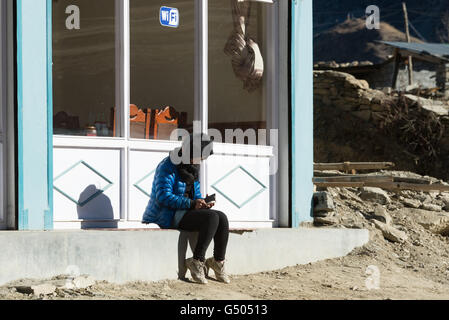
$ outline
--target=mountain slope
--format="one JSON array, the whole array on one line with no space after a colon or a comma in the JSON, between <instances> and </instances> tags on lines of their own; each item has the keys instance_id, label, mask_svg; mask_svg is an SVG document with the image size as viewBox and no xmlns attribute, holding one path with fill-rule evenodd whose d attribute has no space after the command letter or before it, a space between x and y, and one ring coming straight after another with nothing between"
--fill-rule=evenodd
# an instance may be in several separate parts
<instances>
[{"instance_id":1,"label":"mountain slope","mask_svg":"<svg viewBox=\"0 0 449 320\"><path fill-rule=\"evenodd\" d=\"M370 30L366 28L365 19L350 19L334 27L330 30L326 31L315 36L314 41L314 58L315 62L322 61L330 61L334 60L339 63L355 61L362 61L367 60L375 63L379 63L385 60L392 52L391 48L375 42L376 40L401 41L405 41L405 34L387 23L382 22L379 30L374 29ZM422 42L419 39L412 37L412 42Z\"/></svg>"},{"instance_id":2,"label":"mountain slope","mask_svg":"<svg viewBox=\"0 0 449 320\"><path fill-rule=\"evenodd\" d=\"M404 21L402 7L402 1L380 0L341 0L337 1L321 0L313 0L314 8L314 27L315 35L329 29L343 22L347 19L348 15L355 18L359 18L364 17L367 6L372 5L377 5L380 9L380 17L381 21L389 24L404 32ZM444 14L449 11L449 0L403 0L407 3L409 19L412 25L410 33L414 36L419 36L413 27L429 42L440 42L437 31L442 25L441 20Z\"/></svg>"}]
</instances>

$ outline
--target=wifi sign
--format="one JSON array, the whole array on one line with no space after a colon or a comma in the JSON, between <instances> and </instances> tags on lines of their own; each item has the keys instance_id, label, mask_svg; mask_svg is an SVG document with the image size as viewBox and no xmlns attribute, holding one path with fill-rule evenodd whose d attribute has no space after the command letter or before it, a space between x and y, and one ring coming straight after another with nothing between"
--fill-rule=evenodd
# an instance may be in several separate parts
<instances>
[{"instance_id":1,"label":"wifi sign","mask_svg":"<svg viewBox=\"0 0 449 320\"><path fill-rule=\"evenodd\" d=\"M179 26L179 10L175 8L165 7L161 7L160 10L160 24L163 26L169 27L176 28Z\"/></svg>"}]
</instances>

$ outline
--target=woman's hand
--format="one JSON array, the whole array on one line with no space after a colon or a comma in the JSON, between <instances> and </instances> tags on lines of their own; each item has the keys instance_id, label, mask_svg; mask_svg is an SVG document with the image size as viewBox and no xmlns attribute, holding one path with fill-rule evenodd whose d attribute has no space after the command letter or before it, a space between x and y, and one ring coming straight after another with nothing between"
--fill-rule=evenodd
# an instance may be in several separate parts
<instances>
[{"instance_id":1,"label":"woman's hand","mask_svg":"<svg viewBox=\"0 0 449 320\"><path fill-rule=\"evenodd\" d=\"M195 200L195 208L196 210L200 209L209 208L209 207L205 201L203 200L205 199L199 199Z\"/></svg>"}]
</instances>

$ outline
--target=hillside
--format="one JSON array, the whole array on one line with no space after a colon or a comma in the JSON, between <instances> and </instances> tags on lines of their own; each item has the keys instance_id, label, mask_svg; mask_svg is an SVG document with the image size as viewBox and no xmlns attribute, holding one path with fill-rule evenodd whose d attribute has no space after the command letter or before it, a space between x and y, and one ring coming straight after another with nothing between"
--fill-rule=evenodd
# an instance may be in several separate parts
<instances>
[{"instance_id":1,"label":"hillside","mask_svg":"<svg viewBox=\"0 0 449 320\"><path fill-rule=\"evenodd\" d=\"M386 22L382 22L379 30L374 29L370 30L366 28L365 18L347 20L329 30L314 36L314 61L335 61L339 63L368 60L374 63L379 63L384 61L388 55L392 54L392 48L386 46L375 42L376 40L391 41L405 41L405 34ZM412 42L423 42L416 38L412 37Z\"/></svg>"},{"instance_id":2,"label":"hillside","mask_svg":"<svg viewBox=\"0 0 449 320\"><path fill-rule=\"evenodd\" d=\"M316 34L326 31L343 22L347 19L348 15L355 18L360 18L365 16L366 7L370 5L377 5L380 9L381 17L381 21L390 24L399 30L404 31L404 24L402 8L402 1L378 0L341 0L337 1L319 0L314 0L314 30ZM449 1L445 0L405 0L407 4L410 21L415 29L429 42L439 42L437 30L442 27L441 20L442 16L449 11ZM418 37L418 35L412 27L411 31L412 35Z\"/></svg>"}]
</instances>

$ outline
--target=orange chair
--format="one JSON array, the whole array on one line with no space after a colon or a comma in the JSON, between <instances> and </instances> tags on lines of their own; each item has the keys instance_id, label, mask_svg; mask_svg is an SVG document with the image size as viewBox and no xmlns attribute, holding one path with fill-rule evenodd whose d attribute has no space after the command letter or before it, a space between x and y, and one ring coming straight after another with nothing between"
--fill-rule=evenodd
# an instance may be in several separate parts
<instances>
[{"instance_id":1,"label":"orange chair","mask_svg":"<svg viewBox=\"0 0 449 320\"><path fill-rule=\"evenodd\" d=\"M142 139L150 139L150 130L151 114L150 110L146 109L139 109L136 105L132 104L130 106L130 134L131 138ZM115 109L113 109L113 128L114 138L116 135L116 118Z\"/></svg>"},{"instance_id":2,"label":"orange chair","mask_svg":"<svg viewBox=\"0 0 449 320\"><path fill-rule=\"evenodd\" d=\"M157 110L159 109L154 110L153 115L154 124L152 129L153 133L153 138L159 140L169 140L171 134L174 130L178 129L180 121L180 114L173 108L168 106L161 110Z\"/></svg>"}]
</instances>

